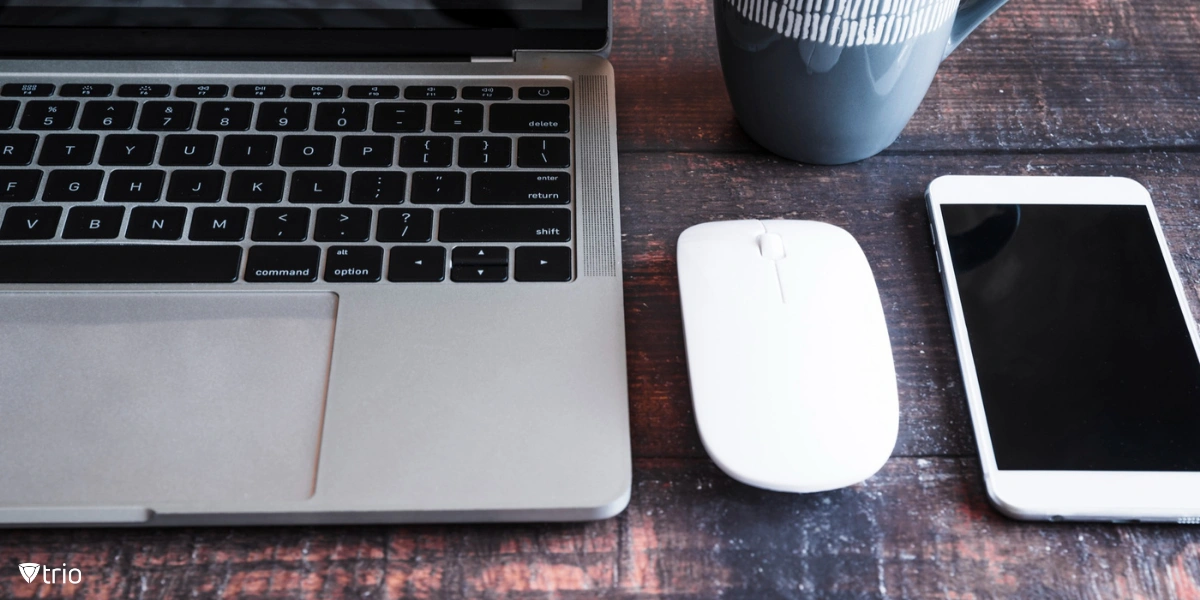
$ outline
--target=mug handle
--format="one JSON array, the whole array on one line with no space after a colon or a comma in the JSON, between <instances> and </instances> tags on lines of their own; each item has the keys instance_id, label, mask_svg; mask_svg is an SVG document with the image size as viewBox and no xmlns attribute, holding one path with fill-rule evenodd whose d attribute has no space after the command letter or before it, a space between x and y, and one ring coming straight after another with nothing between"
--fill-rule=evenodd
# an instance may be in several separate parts
<instances>
[{"instance_id":1,"label":"mug handle","mask_svg":"<svg viewBox=\"0 0 1200 600\"><path fill-rule=\"evenodd\" d=\"M953 23L949 40L943 56L943 60L951 54L965 39L971 33L985 20L1008 1L1006 0L962 0Z\"/></svg>"}]
</instances>

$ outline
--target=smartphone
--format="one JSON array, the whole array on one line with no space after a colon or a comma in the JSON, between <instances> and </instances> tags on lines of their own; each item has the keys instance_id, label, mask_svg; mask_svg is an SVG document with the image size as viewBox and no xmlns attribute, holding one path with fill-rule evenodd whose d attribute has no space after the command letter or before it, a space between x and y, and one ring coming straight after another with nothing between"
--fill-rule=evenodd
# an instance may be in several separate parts
<instances>
[{"instance_id":1,"label":"smartphone","mask_svg":"<svg viewBox=\"0 0 1200 600\"><path fill-rule=\"evenodd\" d=\"M1003 513L1014 518L1032 520L1155 521L1200 523L1200 337L1147 189L1130 179L1116 178L946 176L933 181L927 192L928 211L989 500Z\"/></svg>"}]
</instances>

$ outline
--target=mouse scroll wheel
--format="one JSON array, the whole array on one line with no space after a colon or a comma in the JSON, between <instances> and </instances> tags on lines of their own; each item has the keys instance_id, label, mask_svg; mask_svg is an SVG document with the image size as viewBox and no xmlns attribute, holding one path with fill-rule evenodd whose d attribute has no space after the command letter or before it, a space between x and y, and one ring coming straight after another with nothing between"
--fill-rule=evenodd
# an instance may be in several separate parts
<instances>
[{"instance_id":1,"label":"mouse scroll wheel","mask_svg":"<svg viewBox=\"0 0 1200 600\"><path fill-rule=\"evenodd\" d=\"M783 240L780 235L773 233L765 233L758 236L758 242L760 251L763 258L770 260L779 260L786 257Z\"/></svg>"}]
</instances>

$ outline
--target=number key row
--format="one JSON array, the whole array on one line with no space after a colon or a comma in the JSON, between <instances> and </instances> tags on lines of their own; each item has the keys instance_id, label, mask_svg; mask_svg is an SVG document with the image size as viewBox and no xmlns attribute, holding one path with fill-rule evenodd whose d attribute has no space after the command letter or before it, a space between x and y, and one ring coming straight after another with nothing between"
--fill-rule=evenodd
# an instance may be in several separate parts
<instances>
[{"instance_id":1,"label":"number key row","mask_svg":"<svg viewBox=\"0 0 1200 600\"><path fill-rule=\"evenodd\" d=\"M193 101L145 101L139 115L139 102L127 100L92 100L84 104L79 129L99 131L125 131L136 127L144 131L188 131L194 127L203 131L245 132L254 127L260 131L303 132L312 126L316 131L339 132L365 132L369 127L376 133L419 133L425 131L429 107L422 103L400 102L369 102L323 102L315 104L316 119L312 118L314 104L309 102L262 102L255 117L255 103L246 101L212 101L199 105ZM490 130L499 133L569 133L569 106L565 104L493 104L490 109L491 121ZM81 103L75 100L31 100L26 102L18 124L21 130L67 130L75 126ZM485 108L482 103L433 103L429 129L435 132L483 132ZM0 129L9 129L16 123L20 105L16 100L0 101Z\"/></svg>"}]
</instances>

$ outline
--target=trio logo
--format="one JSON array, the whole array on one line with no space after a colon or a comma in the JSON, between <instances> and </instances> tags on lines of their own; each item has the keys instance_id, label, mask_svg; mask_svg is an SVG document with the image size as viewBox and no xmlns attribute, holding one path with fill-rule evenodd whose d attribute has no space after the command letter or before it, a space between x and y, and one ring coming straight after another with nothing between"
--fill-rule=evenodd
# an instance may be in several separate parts
<instances>
[{"instance_id":1,"label":"trio logo","mask_svg":"<svg viewBox=\"0 0 1200 600\"><path fill-rule=\"evenodd\" d=\"M18 566L22 576L27 583L32 583L33 580L37 575L42 565L35 563L20 563Z\"/></svg>"},{"instance_id":2,"label":"trio logo","mask_svg":"<svg viewBox=\"0 0 1200 600\"><path fill-rule=\"evenodd\" d=\"M42 575L42 582L49 584L79 584L82 580L82 574L79 568L70 568L64 563L61 568L52 568L36 563L19 563L18 568L23 579L28 583L33 583L40 571Z\"/></svg>"}]
</instances>

